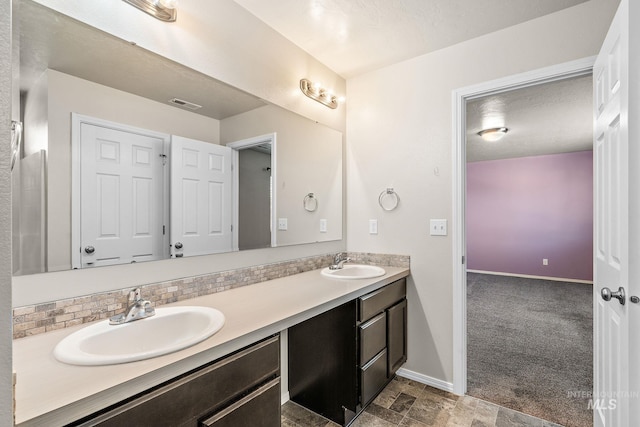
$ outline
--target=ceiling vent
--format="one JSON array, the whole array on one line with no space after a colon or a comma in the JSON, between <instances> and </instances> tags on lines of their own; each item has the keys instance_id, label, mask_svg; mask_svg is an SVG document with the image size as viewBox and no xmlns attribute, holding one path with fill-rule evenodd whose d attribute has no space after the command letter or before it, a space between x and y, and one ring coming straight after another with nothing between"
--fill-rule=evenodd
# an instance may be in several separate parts
<instances>
[{"instance_id":1,"label":"ceiling vent","mask_svg":"<svg viewBox=\"0 0 640 427\"><path fill-rule=\"evenodd\" d=\"M184 108L192 110L196 110L202 108L202 106L200 105L176 98L174 98L169 100L170 103L177 105Z\"/></svg>"}]
</instances>

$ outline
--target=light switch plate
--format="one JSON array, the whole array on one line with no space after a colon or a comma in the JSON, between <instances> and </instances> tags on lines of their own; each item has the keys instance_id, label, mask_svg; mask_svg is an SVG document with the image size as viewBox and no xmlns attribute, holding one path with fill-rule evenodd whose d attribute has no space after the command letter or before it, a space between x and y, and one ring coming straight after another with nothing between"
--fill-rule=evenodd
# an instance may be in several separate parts
<instances>
[{"instance_id":1,"label":"light switch plate","mask_svg":"<svg viewBox=\"0 0 640 427\"><path fill-rule=\"evenodd\" d=\"M279 218L278 221L278 230L285 231L287 230L288 226L288 222L287 218Z\"/></svg>"},{"instance_id":2,"label":"light switch plate","mask_svg":"<svg viewBox=\"0 0 640 427\"><path fill-rule=\"evenodd\" d=\"M369 222L369 234L378 234L378 224L377 219L370 219Z\"/></svg>"},{"instance_id":3,"label":"light switch plate","mask_svg":"<svg viewBox=\"0 0 640 427\"><path fill-rule=\"evenodd\" d=\"M430 222L430 235L435 236L446 236L447 234L447 220L445 219L431 219Z\"/></svg>"},{"instance_id":4,"label":"light switch plate","mask_svg":"<svg viewBox=\"0 0 640 427\"><path fill-rule=\"evenodd\" d=\"M326 233L327 231L327 219L320 219L320 232L322 233Z\"/></svg>"}]
</instances>

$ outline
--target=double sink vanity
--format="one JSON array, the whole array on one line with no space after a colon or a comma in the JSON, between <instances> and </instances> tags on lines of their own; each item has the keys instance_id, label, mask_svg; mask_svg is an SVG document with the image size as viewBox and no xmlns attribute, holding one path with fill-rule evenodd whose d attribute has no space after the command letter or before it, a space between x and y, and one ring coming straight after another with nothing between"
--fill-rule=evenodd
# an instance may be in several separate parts
<instances>
[{"instance_id":1,"label":"double sink vanity","mask_svg":"<svg viewBox=\"0 0 640 427\"><path fill-rule=\"evenodd\" d=\"M289 391L292 400L342 425L348 425L388 382L406 358L406 278L409 268L345 265L343 269L310 271L159 307L154 315L120 325L110 325L108 320L59 330L14 341L14 368L17 374L15 415L17 426L87 425L120 426L126 421L137 425L250 426L275 426L280 424L280 403Z\"/></svg>"}]
</instances>

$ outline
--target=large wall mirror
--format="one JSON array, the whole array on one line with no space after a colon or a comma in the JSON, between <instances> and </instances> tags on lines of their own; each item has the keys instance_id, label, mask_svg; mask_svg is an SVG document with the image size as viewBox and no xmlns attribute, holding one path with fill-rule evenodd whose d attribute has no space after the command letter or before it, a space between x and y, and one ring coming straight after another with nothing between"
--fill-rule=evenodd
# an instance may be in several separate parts
<instances>
[{"instance_id":1,"label":"large wall mirror","mask_svg":"<svg viewBox=\"0 0 640 427\"><path fill-rule=\"evenodd\" d=\"M30 274L240 250L342 240L342 133L276 106L31 1L22 0L19 7L21 112L24 132L19 158L13 170L13 241L14 275ZM206 189L201 195L188 168L198 164L210 170L224 169L230 180L223 185L215 178L200 177ZM123 255L119 249L133 247L146 238L155 239L153 255L145 246ZM222 244L195 239L201 235L229 238ZM117 163L139 164L144 173L113 166ZM224 199L224 213L215 205ZM93 230L84 231L91 217ZM123 243L120 248L116 242L121 236ZM155 168L158 174L144 174Z\"/></svg>"}]
</instances>

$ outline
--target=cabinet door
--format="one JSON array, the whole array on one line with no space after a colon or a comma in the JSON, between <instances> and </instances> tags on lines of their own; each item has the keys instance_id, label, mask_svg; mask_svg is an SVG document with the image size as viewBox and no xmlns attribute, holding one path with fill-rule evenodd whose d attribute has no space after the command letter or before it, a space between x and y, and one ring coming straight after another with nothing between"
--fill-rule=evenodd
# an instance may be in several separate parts
<instances>
[{"instance_id":1,"label":"cabinet door","mask_svg":"<svg viewBox=\"0 0 640 427\"><path fill-rule=\"evenodd\" d=\"M388 378L392 377L395 373L407 360L407 303L406 299L387 309L387 332Z\"/></svg>"},{"instance_id":2,"label":"cabinet door","mask_svg":"<svg viewBox=\"0 0 640 427\"><path fill-rule=\"evenodd\" d=\"M356 301L354 300L291 327L288 331L288 381L291 400L341 425L347 425L355 415L358 410L358 361L356 319Z\"/></svg>"},{"instance_id":3,"label":"cabinet door","mask_svg":"<svg viewBox=\"0 0 640 427\"><path fill-rule=\"evenodd\" d=\"M281 422L280 405L280 379L276 378L228 407L199 422L199 427L279 427Z\"/></svg>"}]
</instances>

